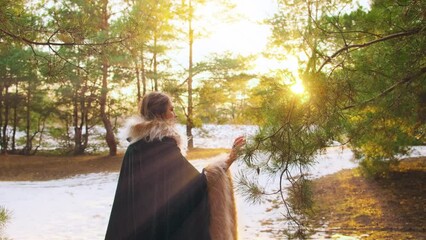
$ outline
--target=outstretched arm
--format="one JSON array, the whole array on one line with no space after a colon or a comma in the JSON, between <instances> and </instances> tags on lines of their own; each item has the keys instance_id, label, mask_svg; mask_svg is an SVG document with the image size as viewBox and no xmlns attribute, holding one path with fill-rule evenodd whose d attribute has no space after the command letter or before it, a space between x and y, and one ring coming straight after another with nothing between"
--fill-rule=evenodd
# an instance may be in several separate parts
<instances>
[{"instance_id":1,"label":"outstretched arm","mask_svg":"<svg viewBox=\"0 0 426 240\"><path fill-rule=\"evenodd\" d=\"M229 156L227 160L226 159L227 167L229 168L233 162L237 159L238 155L239 152L244 145L245 145L246 141L244 137L245 136L240 136L235 139Z\"/></svg>"}]
</instances>

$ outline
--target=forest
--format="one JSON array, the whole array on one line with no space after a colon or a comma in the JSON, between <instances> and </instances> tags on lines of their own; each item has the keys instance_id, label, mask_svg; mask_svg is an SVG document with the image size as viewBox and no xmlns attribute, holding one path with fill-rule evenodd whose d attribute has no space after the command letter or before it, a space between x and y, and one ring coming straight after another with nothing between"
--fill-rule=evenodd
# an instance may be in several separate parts
<instances>
[{"instance_id":1,"label":"forest","mask_svg":"<svg viewBox=\"0 0 426 240\"><path fill-rule=\"evenodd\" d=\"M367 6L351 0L273 0L274 12L257 23L270 30L266 44L259 54L235 52L227 50L200 56L196 49L197 44L209 36L212 26L202 19L208 18L225 23L242 20L235 10L244 1L222 0L0 0L0 155L35 155L47 150L58 155L83 155L101 148L92 139L102 139L102 145L108 149L106 155L117 155L117 132L127 118L135 113L141 98L149 91L163 91L173 96L180 123L186 126L189 148L193 147L192 130L207 123L253 125L260 127L258 133L251 137L241 157L254 172L263 172L279 178L293 179L294 192L290 193L290 198L303 197L308 194L303 176L296 179L289 172L290 167L303 168L311 164L316 153L336 143L350 147L366 175L376 177L385 176L392 165L413 146L426 145L426 2L419 0L371 0ZM252 180L251 176L241 176L239 184L246 186L246 194L254 199L265 194ZM302 200L294 212L301 213L309 206L309 201ZM255 29L245 28L237 30L241 34ZM264 153L267 157L260 159L256 156ZM233 41L223 34L224 41Z\"/></svg>"},{"instance_id":2,"label":"forest","mask_svg":"<svg viewBox=\"0 0 426 240\"><path fill-rule=\"evenodd\" d=\"M281 155L293 154L282 150L279 145L293 145L303 159L333 141L350 145L366 167L379 165L413 145L423 144L425 137L426 102L425 77L425 3L421 1L372 1L369 10L348 0L324 1L278 1L273 15L263 21L272 31L268 44L262 54L266 59L278 61L278 67L267 72L256 71L257 56L226 52L210 54L201 60L194 60L193 44L207 35L208 27L200 25L201 20L209 11L196 11L205 7L219 9L222 21L232 21L235 2L222 0L184 1L151 0L139 1L21 1L2 1L0 28L0 72L0 144L2 154L35 154L45 143L44 138L53 138L61 154L84 154L90 145L90 136L95 134L95 128L101 126L104 140L111 156L117 153L116 132L124 117L134 113L140 99L147 91L166 91L175 98L181 122L186 125L187 135L191 137L191 129L204 123L256 124L262 129L256 145ZM177 64L175 49L186 51L184 64ZM289 58L297 59L296 70L285 67ZM293 91L294 84L303 84L302 92Z\"/></svg>"}]
</instances>

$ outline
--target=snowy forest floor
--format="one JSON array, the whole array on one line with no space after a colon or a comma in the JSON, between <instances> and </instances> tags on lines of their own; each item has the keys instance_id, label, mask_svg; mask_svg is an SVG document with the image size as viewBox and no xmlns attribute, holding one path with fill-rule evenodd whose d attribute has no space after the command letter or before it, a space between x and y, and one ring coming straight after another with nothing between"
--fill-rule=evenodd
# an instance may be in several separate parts
<instances>
[{"instance_id":1,"label":"snowy forest floor","mask_svg":"<svg viewBox=\"0 0 426 240\"><path fill-rule=\"evenodd\" d=\"M404 160L390 172L387 178L379 179L367 179L360 174L358 169L351 169L345 170L313 180L314 184L313 192L315 205L314 209L313 220L318 229L322 229L326 235L333 236L337 234L360 236L355 239L426 239L426 157L418 157ZM123 154L112 157L98 156L59 157L33 156L29 157L12 155L0 156L0 181L41 181L66 178L81 174L104 172L115 172L119 171ZM196 149L188 153L188 159L207 158L229 150L224 149Z\"/></svg>"}]
</instances>

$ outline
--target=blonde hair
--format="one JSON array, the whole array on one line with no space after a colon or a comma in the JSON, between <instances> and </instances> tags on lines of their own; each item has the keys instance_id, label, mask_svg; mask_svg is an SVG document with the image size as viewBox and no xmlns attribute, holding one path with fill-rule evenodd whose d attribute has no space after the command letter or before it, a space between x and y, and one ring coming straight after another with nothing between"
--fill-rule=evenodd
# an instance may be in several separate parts
<instances>
[{"instance_id":1,"label":"blonde hair","mask_svg":"<svg viewBox=\"0 0 426 240\"><path fill-rule=\"evenodd\" d=\"M142 117L146 120L150 121L159 119L164 120L165 115L167 111L167 108L170 106L171 102L171 98L167 94L159 92L153 92L146 94L143 98L140 105L140 113Z\"/></svg>"}]
</instances>

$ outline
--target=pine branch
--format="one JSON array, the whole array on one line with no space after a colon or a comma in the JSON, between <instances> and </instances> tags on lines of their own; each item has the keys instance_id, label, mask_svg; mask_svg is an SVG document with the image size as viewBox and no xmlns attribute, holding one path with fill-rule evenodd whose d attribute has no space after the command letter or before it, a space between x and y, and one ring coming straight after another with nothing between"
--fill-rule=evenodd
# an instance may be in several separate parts
<instances>
[{"instance_id":1,"label":"pine branch","mask_svg":"<svg viewBox=\"0 0 426 240\"><path fill-rule=\"evenodd\" d=\"M318 72L320 72L325 65L331 62L331 60L342 54L342 53L351 49L358 49L362 48L378 43L397 38L409 36L416 34L422 31L423 30L419 28L417 29L413 29L413 30L396 33L368 42L361 44L346 45L346 46L340 49L333 54L325 60L325 62L321 65L317 71Z\"/></svg>"},{"instance_id":2,"label":"pine branch","mask_svg":"<svg viewBox=\"0 0 426 240\"><path fill-rule=\"evenodd\" d=\"M401 85L412 82L413 81L419 77L426 73L426 67L423 67L417 72L408 76L407 76L394 84L386 89L376 96L373 97L359 104L355 104L344 107L342 110L344 110L356 107L361 107L366 105L378 99L383 97L391 92Z\"/></svg>"}]
</instances>

